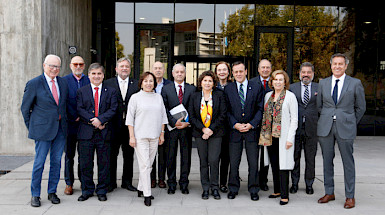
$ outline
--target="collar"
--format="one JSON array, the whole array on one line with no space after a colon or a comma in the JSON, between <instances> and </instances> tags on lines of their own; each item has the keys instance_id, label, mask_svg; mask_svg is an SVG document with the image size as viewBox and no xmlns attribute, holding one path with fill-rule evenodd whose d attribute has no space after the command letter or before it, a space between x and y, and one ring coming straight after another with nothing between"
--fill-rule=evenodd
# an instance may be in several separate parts
<instances>
[{"instance_id":1,"label":"collar","mask_svg":"<svg viewBox=\"0 0 385 215\"><path fill-rule=\"evenodd\" d=\"M242 83L239 83L237 80L236 82L239 89L240 84L243 84L244 88L245 87L249 84L248 83L247 77Z\"/></svg>"},{"instance_id":2,"label":"collar","mask_svg":"<svg viewBox=\"0 0 385 215\"><path fill-rule=\"evenodd\" d=\"M304 84L301 80L301 85L304 86L307 84ZM313 82L311 82L306 86L311 87L311 83Z\"/></svg>"},{"instance_id":3,"label":"collar","mask_svg":"<svg viewBox=\"0 0 385 215\"><path fill-rule=\"evenodd\" d=\"M264 79L265 80L268 82L270 78L270 76L266 79L265 79L261 76L259 76L262 83L263 83Z\"/></svg>"},{"instance_id":4,"label":"collar","mask_svg":"<svg viewBox=\"0 0 385 215\"><path fill-rule=\"evenodd\" d=\"M84 74L82 73L80 78L74 74L72 72L72 76L73 75L75 79L79 81L83 78Z\"/></svg>"},{"instance_id":5,"label":"collar","mask_svg":"<svg viewBox=\"0 0 385 215\"><path fill-rule=\"evenodd\" d=\"M174 81L175 87L178 91L179 90L179 86L177 85L181 85L182 87L182 91L184 88L185 81L184 83L184 81L180 84L178 84L178 83Z\"/></svg>"},{"instance_id":6,"label":"collar","mask_svg":"<svg viewBox=\"0 0 385 215\"><path fill-rule=\"evenodd\" d=\"M125 79L123 80L118 74L117 79L118 77L118 82L121 83L123 81L127 81L128 84L129 80L129 77L128 77Z\"/></svg>"},{"instance_id":7,"label":"collar","mask_svg":"<svg viewBox=\"0 0 385 215\"><path fill-rule=\"evenodd\" d=\"M45 72L43 72L44 75L47 82L49 83L52 81L50 80L54 80L56 84L57 81L57 78L55 77L54 79L51 79L48 75L47 76Z\"/></svg>"},{"instance_id":8,"label":"collar","mask_svg":"<svg viewBox=\"0 0 385 215\"><path fill-rule=\"evenodd\" d=\"M91 83L92 90L96 90L93 88L98 87L99 87L99 90L103 89L102 88L102 83L98 86L95 85Z\"/></svg>"},{"instance_id":9,"label":"collar","mask_svg":"<svg viewBox=\"0 0 385 215\"><path fill-rule=\"evenodd\" d=\"M338 79L341 81L338 83L343 83L346 76L346 73L344 73L341 77L337 78L333 75L332 76L332 83L335 83L335 80Z\"/></svg>"}]
</instances>

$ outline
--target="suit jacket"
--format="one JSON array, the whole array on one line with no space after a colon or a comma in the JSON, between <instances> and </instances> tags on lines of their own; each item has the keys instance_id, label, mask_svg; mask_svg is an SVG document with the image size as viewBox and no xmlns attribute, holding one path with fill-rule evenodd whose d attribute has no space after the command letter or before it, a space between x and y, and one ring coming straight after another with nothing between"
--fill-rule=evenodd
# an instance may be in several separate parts
<instances>
[{"instance_id":1,"label":"suit jacket","mask_svg":"<svg viewBox=\"0 0 385 215\"><path fill-rule=\"evenodd\" d=\"M263 114L263 87L260 83L253 81L248 81L247 91L245 100L244 109L242 109L240 99L236 82L230 83L225 87L225 91L228 107L227 114L231 129L230 138L230 142L240 142L243 136L247 141L257 141L259 133L255 131L259 129ZM255 128L243 133L233 128L236 123L249 123Z\"/></svg>"},{"instance_id":2,"label":"suit jacket","mask_svg":"<svg viewBox=\"0 0 385 215\"><path fill-rule=\"evenodd\" d=\"M176 119L170 114L170 110L180 104L179 101L178 96L176 92L175 84L173 83L167 85L162 88L162 92L161 94L163 98L165 107L166 107L166 111L170 127L175 127L175 123L176 123L178 119ZM184 83L184 88L183 99L182 103L186 109L187 110L188 110L190 99L190 97L196 90L195 86L189 85L191 84Z\"/></svg>"},{"instance_id":3,"label":"suit jacket","mask_svg":"<svg viewBox=\"0 0 385 215\"><path fill-rule=\"evenodd\" d=\"M60 124L63 131L66 135L67 129L67 124L66 105L67 101L68 87L65 79L56 76L60 95L59 100L59 104L57 105L50 90L49 86L44 75L43 74L27 82L24 92L21 109L25 124L29 132L28 137L31 139L42 141L51 141L56 137ZM60 115L61 120L58 119Z\"/></svg>"},{"instance_id":4,"label":"suit jacket","mask_svg":"<svg viewBox=\"0 0 385 215\"><path fill-rule=\"evenodd\" d=\"M221 137L224 135L225 128L224 122L226 117L227 107L226 109L225 98L223 92L219 90L213 90L212 95L213 106L213 110L211 122L209 127L213 132L210 138ZM188 110L189 114L189 118L193 128L192 135L194 137L202 137L203 134L202 129L205 127L202 121L200 111L202 95L202 91L196 92L191 96Z\"/></svg>"},{"instance_id":5,"label":"suit jacket","mask_svg":"<svg viewBox=\"0 0 385 215\"><path fill-rule=\"evenodd\" d=\"M357 125L363 116L366 109L365 92L362 84L360 80L346 75L339 99L336 105L332 98L332 78L331 76L320 81L319 83L317 99L317 105L320 116L318 122L317 132L318 136L324 137L328 135L332 127L333 121L333 116L336 116L336 125L339 136L343 139L355 139L357 131Z\"/></svg>"},{"instance_id":6,"label":"suit jacket","mask_svg":"<svg viewBox=\"0 0 385 215\"><path fill-rule=\"evenodd\" d=\"M90 83L77 91L77 108L78 114L80 118L80 123L78 131L78 139L88 140L92 138L95 127L90 123L90 119L95 117L94 109L95 111L95 104L92 89ZM107 86L104 83L102 86L99 104L99 116L97 117L106 127L101 131L104 140L110 140L110 132L111 132L109 123L115 114L118 106L117 99L116 90Z\"/></svg>"},{"instance_id":7,"label":"suit jacket","mask_svg":"<svg viewBox=\"0 0 385 215\"><path fill-rule=\"evenodd\" d=\"M318 83L312 82L310 91L311 93L310 99L307 105L308 106L305 106L302 100L301 92L302 84L301 82L298 82L291 85L290 86L290 91L293 92L297 99L298 105L298 124L297 135L299 135L302 127L303 122L303 118L304 116L306 121L305 132L307 136L317 136L317 126L318 118L317 99Z\"/></svg>"},{"instance_id":8,"label":"suit jacket","mask_svg":"<svg viewBox=\"0 0 385 215\"><path fill-rule=\"evenodd\" d=\"M79 81L79 83L72 73L62 77L67 80L68 88L67 108L68 126L68 133L71 134L76 134L78 129L79 122L74 121L78 118L77 110L76 95L77 90L82 87L90 83L88 76L84 75L83 75Z\"/></svg>"},{"instance_id":9,"label":"suit jacket","mask_svg":"<svg viewBox=\"0 0 385 215\"><path fill-rule=\"evenodd\" d=\"M130 78L128 84L125 100L123 100L120 89L118 81L118 77L116 76L104 81L104 85L115 89L116 91L116 95L118 106L116 113L112 120L112 135L115 136L115 133L119 131L121 128L125 126L125 116L127 112L127 108L129 100L133 94L139 92L138 81L134 79Z\"/></svg>"}]
</instances>

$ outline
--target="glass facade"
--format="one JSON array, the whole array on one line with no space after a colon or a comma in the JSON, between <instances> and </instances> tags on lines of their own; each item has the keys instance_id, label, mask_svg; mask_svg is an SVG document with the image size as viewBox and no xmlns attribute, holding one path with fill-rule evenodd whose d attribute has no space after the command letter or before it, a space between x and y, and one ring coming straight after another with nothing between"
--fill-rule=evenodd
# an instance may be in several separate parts
<instances>
[{"instance_id":1,"label":"glass facade","mask_svg":"<svg viewBox=\"0 0 385 215\"><path fill-rule=\"evenodd\" d=\"M383 135L385 127L385 33L381 27L385 19L383 13L361 8L345 6L323 6L240 4L180 3L151 3L115 2L116 57L127 56L140 65L134 65L137 75L144 71L150 70L152 63L159 60L165 64L170 78L172 65L177 62L185 63L187 70L187 82L195 84L200 73L206 70L213 70L216 62L223 60L231 63L238 59L245 62L249 72L249 79L257 75L257 65L260 59L269 59L273 65L273 70L282 69L287 71L291 76L293 83L299 81L298 73L299 67L305 61L313 63L315 67L315 82L331 75L330 62L331 55L337 52L346 54L350 59L350 63L347 74L361 80L365 88L367 107L366 114L359 125L359 135Z\"/></svg>"}]
</instances>

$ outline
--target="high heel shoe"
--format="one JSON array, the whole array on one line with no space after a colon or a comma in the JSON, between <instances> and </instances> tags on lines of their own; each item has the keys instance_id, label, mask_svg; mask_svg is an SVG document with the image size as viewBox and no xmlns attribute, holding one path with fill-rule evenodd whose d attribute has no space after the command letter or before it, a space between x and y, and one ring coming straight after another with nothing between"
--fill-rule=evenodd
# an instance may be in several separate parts
<instances>
[{"instance_id":1,"label":"high heel shoe","mask_svg":"<svg viewBox=\"0 0 385 215\"><path fill-rule=\"evenodd\" d=\"M144 204L147 206L151 206L151 196L149 197L144 197Z\"/></svg>"}]
</instances>

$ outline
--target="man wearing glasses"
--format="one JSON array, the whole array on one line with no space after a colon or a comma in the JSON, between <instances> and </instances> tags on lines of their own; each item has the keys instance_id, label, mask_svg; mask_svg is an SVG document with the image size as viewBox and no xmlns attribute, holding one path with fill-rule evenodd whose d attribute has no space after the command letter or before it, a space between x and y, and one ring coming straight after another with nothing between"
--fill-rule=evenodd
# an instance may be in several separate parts
<instances>
[{"instance_id":1,"label":"man wearing glasses","mask_svg":"<svg viewBox=\"0 0 385 215\"><path fill-rule=\"evenodd\" d=\"M73 195L74 172L73 168L74 164L74 158L77 147L77 132L79 125L79 117L77 111L76 93L78 89L90 83L89 78L85 75L83 73L85 66L84 60L81 56L76 56L71 59L70 68L72 73L64 77L67 81L68 86L67 113L68 125L67 140L65 150L66 155L65 158L65 170L64 170L66 186L64 193L67 195ZM78 165L78 177L80 177L80 169Z\"/></svg>"},{"instance_id":2,"label":"man wearing glasses","mask_svg":"<svg viewBox=\"0 0 385 215\"><path fill-rule=\"evenodd\" d=\"M41 75L27 82L25 89L21 107L21 111L27 128L29 133L28 138L35 140L35 155L32 174L31 187L31 206L38 207L41 205L40 198L42 175L46 158L50 151L50 166L48 184L48 199L54 204L59 204L60 200L56 194L57 187L60 177L61 159L66 140L67 128L66 103L68 91L68 86L65 79L58 77L59 72L60 74L61 61L59 57L55 55L47 55L43 64L44 73Z\"/></svg>"}]
</instances>

